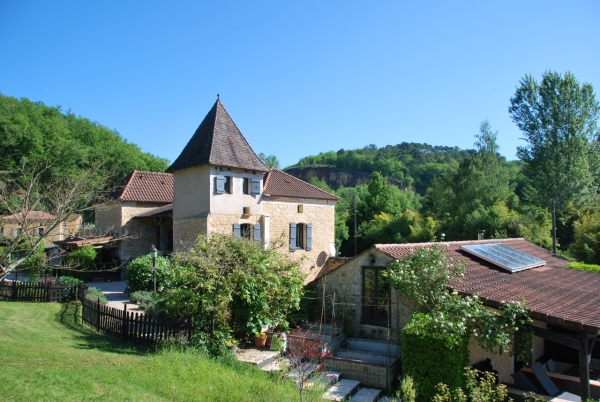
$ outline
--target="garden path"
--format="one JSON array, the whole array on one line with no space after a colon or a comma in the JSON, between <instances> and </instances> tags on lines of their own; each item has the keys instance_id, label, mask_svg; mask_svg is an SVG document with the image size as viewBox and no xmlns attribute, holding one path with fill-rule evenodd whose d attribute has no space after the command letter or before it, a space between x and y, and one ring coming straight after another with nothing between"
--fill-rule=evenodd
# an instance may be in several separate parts
<instances>
[{"instance_id":1,"label":"garden path","mask_svg":"<svg viewBox=\"0 0 600 402\"><path fill-rule=\"evenodd\" d=\"M114 281L110 282L99 282L87 283L87 285L94 287L102 291L106 296L109 302L109 306L120 310L124 309L125 303L127 306L127 311L136 312L142 312L138 305L130 302L130 298L125 292L127 285L126 281Z\"/></svg>"}]
</instances>

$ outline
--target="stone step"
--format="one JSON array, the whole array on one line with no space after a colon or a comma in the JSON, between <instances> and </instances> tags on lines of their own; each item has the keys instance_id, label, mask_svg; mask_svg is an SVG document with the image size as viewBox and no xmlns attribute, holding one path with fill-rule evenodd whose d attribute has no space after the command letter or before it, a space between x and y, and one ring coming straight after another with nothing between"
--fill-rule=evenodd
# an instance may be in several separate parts
<instances>
[{"instance_id":1,"label":"stone step","mask_svg":"<svg viewBox=\"0 0 600 402\"><path fill-rule=\"evenodd\" d=\"M382 389L370 388L360 388L350 399L351 402L375 402L379 400L379 397L382 392Z\"/></svg>"},{"instance_id":2,"label":"stone step","mask_svg":"<svg viewBox=\"0 0 600 402\"><path fill-rule=\"evenodd\" d=\"M391 364L398 358L394 356L389 356L384 354L366 351L358 350L342 349L338 349L335 353L335 357L345 359L362 361L371 363L384 364Z\"/></svg>"},{"instance_id":3,"label":"stone step","mask_svg":"<svg viewBox=\"0 0 600 402\"><path fill-rule=\"evenodd\" d=\"M304 363L297 367L292 367L286 375L286 377L293 381L294 381L298 386L302 381L306 383L312 381L311 377L317 368L315 364L308 363Z\"/></svg>"},{"instance_id":4,"label":"stone step","mask_svg":"<svg viewBox=\"0 0 600 402\"><path fill-rule=\"evenodd\" d=\"M246 349L239 349L236 354L237 359L240 361L249 363L257 366L260 368L267 366L278 360L280 352L276 351L272 351L265 349L248 348Z\"/></svg>"},{"instance_id":5,"label":"stone step","mask_svg":"<svg viewBox=\"0 0 600 402\"><path fill-rule=\"evenodd\" d=\"M326 400L339 401L343 401L351 397L357 390L359 386L360 381L346 379L342 379L337 383L332 386L323 394L322 398Z\"/></svg>"}]
</instances>

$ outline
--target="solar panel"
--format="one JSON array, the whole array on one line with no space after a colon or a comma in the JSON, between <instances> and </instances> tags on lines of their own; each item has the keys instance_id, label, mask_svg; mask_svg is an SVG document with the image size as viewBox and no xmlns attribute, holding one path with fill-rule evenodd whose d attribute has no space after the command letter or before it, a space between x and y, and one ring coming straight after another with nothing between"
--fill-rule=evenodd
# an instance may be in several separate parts
<instances>
[{"instance_id":1,"label":"solar panel","mask_svg":"<svg viewBox=\"0 0 600 402\"><path fill-rule=\"evenodd\" d=\"M486 244L462 246L461 248L467 252L483 259L499 267L512 272L516 272L545 265L546 261L530 255L526 253L503 244L494 243L496 244Z\"/></svg>"}]
</instances>

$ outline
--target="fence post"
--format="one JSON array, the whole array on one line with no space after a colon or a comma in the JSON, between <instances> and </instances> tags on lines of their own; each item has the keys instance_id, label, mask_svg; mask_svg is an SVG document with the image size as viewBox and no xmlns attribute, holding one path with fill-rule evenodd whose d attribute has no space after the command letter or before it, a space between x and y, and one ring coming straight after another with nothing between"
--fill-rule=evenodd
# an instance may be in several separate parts
<instances>
[{"instance_id":1,"label":"fence post","mask_svg":"<svg viewBox=\"0 0 600 402\"><path fill-rule=\"evenodd\" d=\"M17 281L15 280L13 280L12 285L12 292L11 296L12 300L16 301L17 299L18 292L17 287Z\"/></svg>"},{"instance_id":2,"label":"fence post","mask_svg":"<svg viewBox=\"0 0 600 402\"><path fill-rule=\"evenodd\" d=\"M123 317L122 328L122 340L123 342L127 342L128 338L128 318L127 305L128 304L124 303Z\"/></svg>"},{"instance_id":3,"label":"fence post","mask_svg":"<svg viewBox=\"0 0 600 402\"><path fill-rule=\"evenodd\" d=\"M51 301L50 300L50 282L46 282L45 292L46 292L44 300L47 302Z\"/></svg>"},{"instance_id":4,"label":"fence post","mask_svg":"<svg viewBox=\"0 0 600 402\"><path fill-rule=\"evenodd\" d=\"M100 312L101 314L100 307L100 298L98 298L97 301L96 309L97 313L97 330L100 331Z\"/></svg>"}]
</instances>

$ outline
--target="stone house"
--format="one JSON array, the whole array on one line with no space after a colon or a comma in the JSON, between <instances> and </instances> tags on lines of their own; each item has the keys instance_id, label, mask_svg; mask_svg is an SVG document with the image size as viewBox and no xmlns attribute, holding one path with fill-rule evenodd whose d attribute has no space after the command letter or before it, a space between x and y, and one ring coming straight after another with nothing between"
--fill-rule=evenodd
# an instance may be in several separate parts
<instances>
[{"instance_id":1,"label":"stone house","mask_svg":"<svg viewBox=\"0 0 600 402\"><path fill-rule=\"evenodd\" d=\"M335 255L334 240L334 208L337 197L277 169L270 169L260 160L218 99L215 103L181 153L165 173L134 172L124 182L113 198L114 202L96 209L96 227L132 233L131 241L122 240L119 253L123 262L149 252L152 243L162 252L189 250L199 235L208 236L214 233L228 233L254 241L262 247L269 247L276 241L282 242L287 246L281 251L301 260L308 281L316 277L323 268L328 257Z\"/></svg>"},{"instance_id":2,"label":"stone house","mask_svg":"<svg viewBox=\"0 0 600 402\"><path fill-rule=\"evenodd\" d=\"M596 294L600 284L600 274L567 269L567 260L521 238L511 239L468 241L437 243L447 248L447 257L466 262L466 272L462 282L448 283L449 287L464 295L477 295L488 307L497 308L504 302L521 300L525 301L533 320L534 334L531 361L554 359L558 370L562 371L573 365L589 368L590 362L600 358L600 348L594 348L594 341L600 332L600 297ZM414 303L391 288L382 278L382 273L392 261L401 260L412 250L421 247L431 247L433 243L405 244L377 244L350 260L326 272L316 281L318 294L324 294L328 314L327 321L336 320L351 332L348 336L381 340L400 345L400 334L417 307ZM497 350L493 353L484 351L472 339L469 346L472 364L490 357L494 369L498 370L501 382L513 384L511 375L515 370L515 360L508 354ZM484 257L472 254L469 249L499 244L511 253L515 250L532 257L532 263L524 269L510 271L495 257ZM572 388L568 391L579 393L579 383L591 382L582 375L581 382L564 383ZM600 382L597 389L592 392L600 392Z\"/></svg>"},{"instance_id":3,"label":"stone house","mask_svg":"<svg viewBox=\"0 0 600 402\"><path fill-rule=\"evenodd\" d=\"M133 171L114 188L109 197L109 202L95 207L96 236L110 236L119 240L106 247L110 247L114 258L121 262L125 262L143 254L149 253L152 245L165 252L173 251L172 242L173 234L172 219L167 216L156 216L165 206L168 211L172 208L173 194L173 178L171 174L154 172ZM150 216L143 215L152 210Z\"/></svg>"},{"instance_id":4,"label":"stone house","mask_svg":"<svg viewBox=\"0 0 600 402\"><path fill-rule=\"evenodd\" d=\"M82 216L79 214L73 214L68 216L64 219L60 219L55 215L41 211L29 211L25 216L21 213L0 217L0 235L7 237L16 237L24 231L29 236L33 236L46 235L44 242L46 247L51 247L54 242L63 240L67 237L75 235L82 224Z\"/></svg>"}]
</instances>

